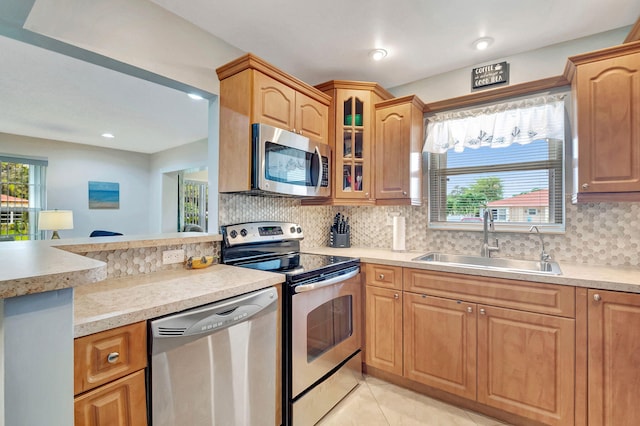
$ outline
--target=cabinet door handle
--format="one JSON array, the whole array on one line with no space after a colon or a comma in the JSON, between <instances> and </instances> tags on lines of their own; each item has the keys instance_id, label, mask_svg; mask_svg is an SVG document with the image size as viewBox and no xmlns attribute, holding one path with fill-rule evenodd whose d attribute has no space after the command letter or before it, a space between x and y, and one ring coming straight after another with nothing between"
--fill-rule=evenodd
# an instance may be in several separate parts
<instances>
[{"instance_id":1,"label":"cabinet door handle","mask_svg":"<svg viewBox=\"0 0 640 426\"><path fill-rule=\"evenodd\" d=\"M469 306L468 308L467 306L467 312L469 313L473 313L473 308Z\"/></svg>"},{"instance_id":2,"label":"cabinet door handle","mask_svg":"<svg viewBox=\"0 0 640 426\"><path fill-rule=\"evenodd\" d=\"M589 184L585 183L583 184L582 185L582 189L587 190L589 188Z\"/></svg>"},{"instance_id":3,"label":"cabinet door handle","mask_svg":"<svg viewBox=\"0 0 640 426\"><path fill-rule=\"evenodd\" d=\"M486 315L486 313L485 309L481 308L479 312L480 312L481 315Z\"/></svg>"},{"instance_id":4,"label":"cabinet door handle","mask_svg":"<svg viewBox=\"0 0 640 426\"><path fill-rule=\"evenodd\" d=\"M379 278L380 280L384 280L384 274L379 274Z\"/></svg>"},{"instance_id":5,"label":"cabinet door handle","mask_svg":"<svg viewBox=\"0 0 640 426\"><path fill-rule=\"evenodd\" d=\"M601 301L601 296L598 294L594 294L593 297L594 301L598 302Z\"/></svg>"},{"instance_id":6,"label":"cabinet door handle","mask_svg":"<svg viewBox=\"0 0 640 426\"><path fill-rule=\"evenodd\" d=\"M367 191L365 194L365 197L369 197L369 193Z\"/></svg>"},{"instance_id":7,"label":"cabinet door handle","mask_svg":"<svg viewBox=\"0 0 640 426\"><path fill-rule=\"evenodd\" d=\"M109 353L107 357L107 362L111 364L113 364L117 362L119 358L119 353L117 352L111 352L113 353Z\"/></svg>"},{"instance_id":8,"label":"cabinet door handle","mask_svg":"<svg viewBox=\"0 0 640 426\"><path fill-rule=\"evenodd\" d=\"M399 299L399 294L397 293L394 294L394 299Z\"/></svg>"},{"instance_id":9,"label":"cabinet door handle","mask_svg":"<svg viewBox=\"0 0 640 426\"><path fill-rule=\"evenodd\" d=\"M408 192L404 191L401 193L405 196L408 194L406 193Z\"/></svg>"}]
</instances>

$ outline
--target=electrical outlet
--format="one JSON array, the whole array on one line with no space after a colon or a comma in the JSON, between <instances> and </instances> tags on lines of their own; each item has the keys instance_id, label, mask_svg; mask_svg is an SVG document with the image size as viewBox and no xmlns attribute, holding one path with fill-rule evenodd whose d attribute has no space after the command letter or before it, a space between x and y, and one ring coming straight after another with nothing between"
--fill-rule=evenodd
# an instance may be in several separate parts
<instances>
[{"instance_id":1,"label":"electrical outlet","mask_svg":"<svg viewBox=\"0 0 640 426\"><path fill-rule=\"evenodd\" d=\"M185 253L183 249L178 249L174 250L169 250L163 251L163 265L178 263L184 262Z\"/></svg>"}]
</instances>

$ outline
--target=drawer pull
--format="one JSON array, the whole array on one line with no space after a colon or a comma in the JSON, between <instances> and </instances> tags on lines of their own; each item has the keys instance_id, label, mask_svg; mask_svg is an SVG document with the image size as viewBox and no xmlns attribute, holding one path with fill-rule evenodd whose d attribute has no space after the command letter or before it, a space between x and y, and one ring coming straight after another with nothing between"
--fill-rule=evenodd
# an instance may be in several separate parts
<instances>
[{"instance_id":1,"label":"drawer pull","mask_svg":"<svg viewBox=\"0 0 640 426\"><path fill-rule=\"evenodd\" d=\"M394 294L394 299L399 299L399 294L397 293Z\"/></svg>"},{"instance_id":2,"label":"drawer pull","mask_svg":"<svg viewBox=\"0 0 640 426\"><path fill-rule=\"evenodd\" d=\"M601 296L598 294L594 294L593 297L594 301L599 302L597 301L601 301Z\"/></svg>"},{"instance_id":3,"label":"drawer pull","mask_svg":"<svg viewBox=\"0 0 640 426\"><path fill-rule=\"evenodd\" d=\"M473 313L473 308L471 307L467 307L467 312L469 313Z\"/></svg>"},{"instance_id":4,"label":"drawer pull","mask_svg":"<svg viewBox=\"0 0 640 426\"><path fill-rule=\"evenodd\" d=\"M379 278L380 280L384 280L384 274L379 274Z\"/></svg>"},{"instance_id":5,"label":"drawer pull","mask_svg":"<svg viewBox=\"0 0 640 426\"><path fill-rule=\"evenodd\" d=\"M117 352L111 352L113 353L109 353L107 357L107 362L111 364L113 364L117 362L119 358L119 353Z\"/></svg>"},{"instance_id":6,"label":"drawer pull","mask_svg":"<svg viewBox=\"0 0 640 426\"><path fill-rule=\"evenodd\" d=\"M485 309L481 308L480 310L480 314L482 315L486 315L486 313Z\"/></svg>"}]
</instances>

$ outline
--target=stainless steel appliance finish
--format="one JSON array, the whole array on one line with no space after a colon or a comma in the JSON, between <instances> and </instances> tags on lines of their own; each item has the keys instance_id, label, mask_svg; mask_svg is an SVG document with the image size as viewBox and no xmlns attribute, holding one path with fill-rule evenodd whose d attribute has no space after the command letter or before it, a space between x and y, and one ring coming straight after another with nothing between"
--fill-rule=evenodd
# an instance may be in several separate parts
<instances>
[{"instance_id":1,"label":"stainless steel appliance finish","mask_svg":"<svg viewBox=\"0 0 640 426\"><path fill-rule=\"evenodd\" d=\"M249 426L274 424L277 400L276 391L276 364L277 290L269 288L151 321L151 365L150 369L152 426L199 425L244 425Z\"/></svg>"},{"instance_id":2,"label":"stainless steel appliance finish","mask_svg":"<svg viewBox=\"0 0 640 426\"><path fill-rule=\"evenodd\" d=\"M252 143L253 147L252 162L252 192L277 195L304 197L330 197L329 177L330 173L330 147L325 144L313 142L305 136L264 124L252 124Z\"/></svg>"},{"instance_id":3,"label":"stainless steel appliance finish","mask_svg":"<svg viewBox=\"0 0 640 426\"><path fill-rule=\"evenodd\" d=\"M256 222L222 226L223 243L222 262L232 265L285 273L286 279L283 289L283 421L285 425L313 425L358 384L358 378L361 374L361 288L359 259L340 256L329 256L299 253L299 244L304 234L298 224L283 222Z\"/></svg>"},{"instance_id":4,"label":"stainless steel appliance finish","mask_svg":"<svg viewBox=\"0 0 640 426\"><path fill-rule=\"evenodd\" d=\"M508 258L492 258L481 256L477 256L450 254L435 252L431 252L412 259L412 260L433 263L461 266L470 268L500 270L510 272L519 272L543 274L558 275L562 274L560 267L556 262L546 261L523 260Z\"/></svg>"}]
</instances>

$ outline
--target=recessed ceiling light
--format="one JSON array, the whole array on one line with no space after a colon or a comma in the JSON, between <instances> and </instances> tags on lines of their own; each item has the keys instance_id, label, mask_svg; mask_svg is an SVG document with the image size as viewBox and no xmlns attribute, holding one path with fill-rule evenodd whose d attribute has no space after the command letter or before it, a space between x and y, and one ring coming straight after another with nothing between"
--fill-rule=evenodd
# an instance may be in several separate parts
<instances>
[{"instance_id":1,"label":"recessed ceiling light","mask_svg":"<svg viewBox=\"0 0 640 426\"><path fill-rule=\"evenodd\" d=\"M373 60L378 61L386 57L388 52L384 49L375 49L371 51L370 51L369 55Z\"/></svg>"},{"instance_id":2,"label":"recessed ceiling light","mask_svg":"<svg viewBox=\"0 0 640 426\"><path fill-rule=\"evenodd\" d=\"M202 100L205 99L201 96L197 94L193 93L189 93L188 95L191 99L196 100Z\"/></svg>"},{"instance_id":3,"label":"recessed ceiling light","mask_svg":"<svg viewBox=\"0 0 640 426\"><path fill-rule=\"evenodd\" d=\"M109 133L103 133L101 136L105 138L115 138L115 136L113 134Z\"/></svg>"},{"instance_id":4,"label":"recessed ceiling light","mask_svg":"<svg viewBox=\"0 0 640 426\"><path fill-rule=\"evenodd\" d=\"M473 47L477 50L484 50L488 48L493 42L493 38L489 37L482 37L473 42Z\"/></svg>"}]
</instances>

